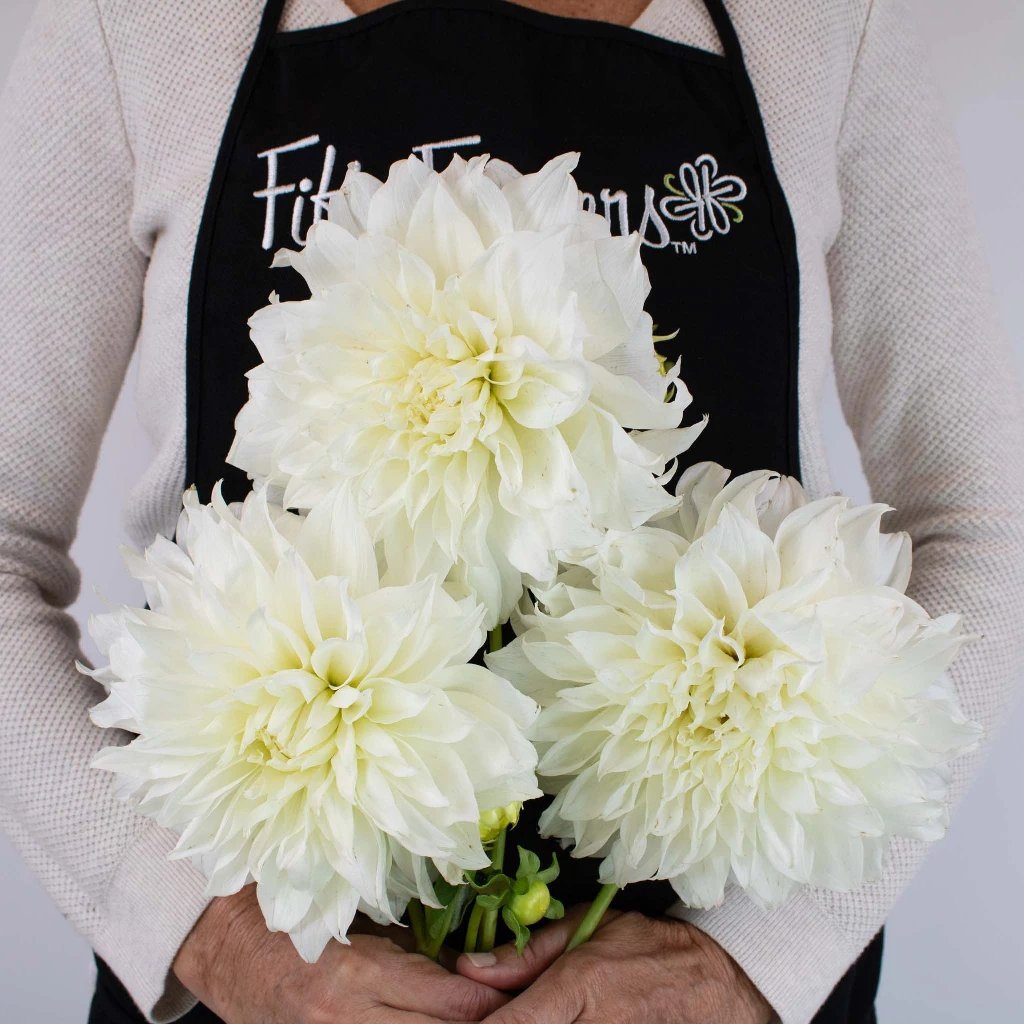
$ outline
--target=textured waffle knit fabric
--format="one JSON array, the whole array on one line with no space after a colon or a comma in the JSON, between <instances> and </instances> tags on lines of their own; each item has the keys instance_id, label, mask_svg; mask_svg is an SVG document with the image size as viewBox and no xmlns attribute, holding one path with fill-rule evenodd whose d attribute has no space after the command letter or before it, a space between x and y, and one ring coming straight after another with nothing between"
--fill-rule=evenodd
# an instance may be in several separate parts
<instances>
[{"instance_id":1,"label":"textured waffle knit fabric","mask_svg":"<svg viewBox=\"0 0 1024 1024\"><path fill-rule=\"evenodd\" d=\"M184 481L186 297L197 229L222 130L261 15L262 0L42 0L3 95L0 111L0 354L0 809L4 826L63 912L113 968L152 1021L174 1021L195 1002L167 973L175 952L206 904L201 877L188 864L166 859L175 838L112 798L107 777L88 765L98 748L127 738L98 730L86 715L101 694L74 667L79 635L65 610L80 585L68 552L105 426L133 351L138 357L137 407L155 454L124 510L129 531L139 546L173 531ZM819 422L822 386L832 370L875 497L897 507L889 527L909 530L916 546L912 595L931 612L961 611L970 630L985 637L962 654L952 672L968 714L990 727L999 717L1021 669L1024 613L1024 430L1012 355L998 327L957 156L900 0L729 0L766 122L771 149L795 219L801 276L800 447L804 481L815 498L831 490ZM769 915L734 893L718 910L684 914L722 943L761 988L785 1024L805 1023L884 919L922 857L919 843L896 842L885 880L845 895L809 890ZM699 0L654 0L635 28L719 52L719 44ZM290 0L284 30L337 22L353 15L340 0ZM976 754L957 765L957 794L977 762Z\"/></svg>"}]
</instances>

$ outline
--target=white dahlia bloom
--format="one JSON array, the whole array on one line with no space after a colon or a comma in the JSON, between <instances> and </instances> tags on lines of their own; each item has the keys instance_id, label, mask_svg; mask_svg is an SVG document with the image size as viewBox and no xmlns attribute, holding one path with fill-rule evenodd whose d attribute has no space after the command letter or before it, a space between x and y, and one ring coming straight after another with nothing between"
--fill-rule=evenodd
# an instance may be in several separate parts
<instances>
[{"instance_id":1,"label":"white dahlia bloom","mask_svg":"<svg viewBox=\"0 0 1024 1024\"><path fill-rule=\"evenodd\" d=\"M412 896L436 905L431 882L439 876L458 884L464 871L489 864L478 830L482 812L536 796L536 751L524 735L536 717L536 705L486 668L467 663L484 641L481 606L451 597L434 578L399 587L379 587L371 543L344 502L323 504L306 519L272 506L262 490L229 507L217 495L208 507L188 492L175 543L161 537L142 555L128 555L131 571L144 585L151 610L122 609L94 620L91 628L110 665L90 673L111 691L91 712L95 723L138 733L128 745L102 750L94 764L115 773L115 790L161 824L181 834L174 856L191 857L208 878L210 895L227 895L254 881L269 928L288 932L302 957L315 961L331 937L342 941L357 909L383 923L397 921Z\"/></svg>"},{"instance_id":2,"label":"white dahlia bloom","mask_svg":"<svg viewBox=\"0 0 1024 1024\"><path fill-rule=\"evenodd\" d=\"M654 878L669 879L682 900L698 908L718 904L731 880L764 906L776 904L800 884L846 890L880 876L889 839L896 835L934 841L947 826L947 763L976 740L978 730L961 715L944 671L964 641L957 616L931 617L904 593L912 563L909 537L879 531L884 505L855 508L842 496L809 501L797 481L760 471L727 482L728 471L708 462L691 468L679 482L679 513L629 534L610 535L585 564L569 567L516 620L517 640L488 658L488 665L540 701L542 709L534 734L541 750L542 787L557 795L540 822L543 831L575 844L574 856L602 856L601 881L621 885Z\"/></svg>"},{"instance_id":3,"label":"white dahlia bloom","mask_svg":"<svg viewBox=\"0 0 1024 1024\"><path fill-rule=\"evenodd\" d=\"M644 301L650 288L637 234L616 238L603 217L584 211L573 173L579 154L567 152L528 176L485 156L454 160L438 174L416 157L393 163L386 183L351 166L326 220L313 227L301 252L281 251L275 264L299 270L312 293L305 301L271 303L250 319L251 333L263 363L250 372L249 401L238 416L230 462L281 490L285 507L307 509L338 485L350 487L393 572L411 579L450 572L489 607L488 627L505 620L522 591L523 575L550 582L557 568L557 553L596 543L606 528L628 530L667 508L671 498L661 485L670 460L690 445L703 425L679 427L690 398L676 366L662 374Z\"/></svg>"}]
</instances>

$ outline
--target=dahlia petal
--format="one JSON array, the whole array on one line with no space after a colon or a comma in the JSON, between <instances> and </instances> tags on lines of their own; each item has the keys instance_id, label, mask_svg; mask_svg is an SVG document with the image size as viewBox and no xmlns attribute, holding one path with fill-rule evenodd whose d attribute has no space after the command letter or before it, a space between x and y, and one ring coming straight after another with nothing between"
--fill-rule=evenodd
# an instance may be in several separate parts
<instances>
[{"instance_id":1,"label":"dahlia petal","mask_svg":"<svg viewBox=\"0 0 1024 1024\"><path fill-rule=\"evenodd\" d=\"M520 176L507 181L502 190L511 210L516 229L520 231L541 231L555 226L575 224L581 207L579 190L571 174L578 165L580 153L570 152L551 159L537 172Z\"/></svg>"},{"instance_id":2,"label":"dahlia petal","mask_svg":"<svg viewBox=\"0 0 1024 1024\"><path fill-rule=\"evenodd\" d=\"M328 219L358 236L367 228L371 201L373 196L380 187L380 181L368 173L361 171L357 162L351 162L348 166L341 187L330 200L328 208Z\"/></svg>"},{"instance_id":3,"label":"dahlia petal","mask_svg":"<svg viewBox=\"0 0 1024 1024\"><path fill-rule=\"evenodd\" d=\"M486 248L474 223L461 209L441 177L432 177L417 200L410 215L404 243L407 247L421 254L442 282L470 267Z\"/></svg>"},{"instance_id":4,"label":"dahlia petal","mask_svg":"<svg viewBox=\"0 0 1024 1024\"><path fill-rule=\"evenodd\" d=\"M417 203L424 193L433 177L423 162L413 157L391 164L386 188L379 186L375 189L368 205L366 217L366 231L373 234L381 234L403 242L407 234L410 219Z\"/></svg>"}]
</instances>

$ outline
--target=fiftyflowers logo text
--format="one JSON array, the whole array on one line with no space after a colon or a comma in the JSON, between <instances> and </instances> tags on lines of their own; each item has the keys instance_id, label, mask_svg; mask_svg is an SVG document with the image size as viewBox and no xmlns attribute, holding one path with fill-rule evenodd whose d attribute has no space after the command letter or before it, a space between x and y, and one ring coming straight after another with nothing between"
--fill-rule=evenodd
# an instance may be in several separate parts
<instances>
[{"instance_id":1,"label":"fiftyflowers logo text","mask_svg":"<svg viewBox=\"0 0 1024 1024\"><path fill-rule=\"evenodd\" d=\"M747 195L747 185L739 176L722 172L715 156L705 153L666 172L657 187L647 184L641 198L613 185L591 192L580 190L581 209L604 216L614 234L625 236L636 231L645 249L670 249L681 254L696 254L697 244L729 233L733 225L743 223L742 204ZM331 199L341 191L334 183L339 153L334 145L324 145L319 134L314 134L267 149L257 154L266 174L266 184L253 195L265 207L261 246L268 251L287 240L302 246L309 228L325 219ZM482 145L482 135L472 135L412 146L410 151L420 157L428 169L433 169L435 160L456 149L473 149ZM349 162L349 169L361 170L359 160ZM687 225L681 235L675 224Z\"/></svg>"}]
</instances>

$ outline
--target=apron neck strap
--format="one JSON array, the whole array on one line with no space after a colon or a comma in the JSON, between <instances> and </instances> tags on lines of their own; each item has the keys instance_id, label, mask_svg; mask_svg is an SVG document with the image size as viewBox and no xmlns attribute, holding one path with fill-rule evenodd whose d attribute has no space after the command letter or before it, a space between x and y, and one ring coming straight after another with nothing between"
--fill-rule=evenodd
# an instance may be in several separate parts
<instances>
[{"instance_id":1,"label":"apron neck strap","mask_svg":"<svg viewBox=\"0 0 1024 1024\"><path fill-rule=\"evenodd\" d=\"M705 7L713 23L723 48L724 56L738 69L745 69L741 44L733 22L726 9L724 0L704 0Z\"/></svg>"},{"instance_id":2,"label":"apron neck strap","mask_svg":"<svg viewBox=\"0 0 1024 1024\"><path fill-rule=\"evenodd\" d=\"M281 20L286 0L267 0L265 6L255 46L257 50L263 49L278 30Z\"/></svg>"},{"instance_id":3,"label":"apron neck strap","mask_svg":"<svg viewBox=\"0 0 1024 1024\"><path fill-rule=\"evenodd\" d=\"M772 167L772 160L764 123L758 99L744 59L741 44L733 22L727 11L724 0L703 0L720 39L725 57L732 70L733 79L740 101L744 108L748 122L755 136L764 166Z\"/></svg>"}]
</instances>

